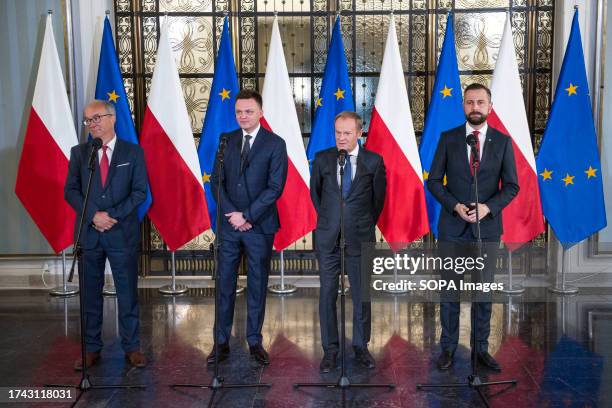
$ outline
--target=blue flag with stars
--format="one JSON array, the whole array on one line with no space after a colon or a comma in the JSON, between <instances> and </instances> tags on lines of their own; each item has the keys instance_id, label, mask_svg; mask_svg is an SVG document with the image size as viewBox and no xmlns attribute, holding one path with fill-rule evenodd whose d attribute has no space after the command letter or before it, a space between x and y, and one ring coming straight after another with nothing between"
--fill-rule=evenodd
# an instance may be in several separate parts
<instances>
[{"instance_id":1,"label":"blue flag with stars","mask_svg":"<svg viewBox=\"0 0 612 408\"><path fill-rule=\"evenodd\" d=\"M607 225L604 198L601 166L585 66L578 19L578 12L576 9L573 19L570 35L560 73L550 114L536 162L540 190L544 215L561 243L566 249L592 235Z\"/></svg>"},{"instance_id":2,"label":"blue flag with stars","mask_svg":"<svg viewBox=\"0 0 612 408\"><path fill-rule=\"evenodd\" d=\"M213 230L216 231L216 204L210 183L210 179L221 134L240 128L235 117L235 97L239 91L239 87L234 60L228 25L228 18L225 17L219 48L215 65L215 70L208 105L205 116L198 150L198 154L203 180L210 220Z\"/></svg>"},{"instance_id":3,"label":"blue flag with stars","mask_svg":"<svg viewBox=\"0 0 612 408\"><path fill-rule=\"evenodd\" d=\"M102 100L115 104L116 116L115 131L117 138L135 144L139 144L123 82L116 52L110 23L108 17L106 17L104 23L95 94L95 99ZM145 201L138 207L138 219L142 220L150 207L152 202L152 198L150 188L147 188L147 195Z\"/></svg>"},{"instance_id":4,"label":"blue flag with stars","mask_svg":"<svg viewBox=\"0 0 612 408\"><path fill-rule=\"evenodd\" d=\"M457 127L466 121L462 105L461 87L455 48L453 14L448 14L445 36L437 68L433 91L425 122L419 150L420 157L423 168L423 180L427 181L429 172L435 153L442 132ZM425 189L426 195L426 202L431 231L437 239L438 225L441 207L439 202L432 196L428 189Z\"/></svg>"},{"instance_id":5,"label":"blue flag with stars","mask_svg":"<svg viewBox=\"0 0 612 408\"><path fill-rule=\"evenodd\" d=\"M314 159L317 152L335 146L335 139L334 120L336 115L343 111L355 111L352 91L348 71L340 26L340 18L337 17L334 25L320 92L315 104L315 114L309 143L306 151L309 164Z\"/></svg>"}]
</instances>

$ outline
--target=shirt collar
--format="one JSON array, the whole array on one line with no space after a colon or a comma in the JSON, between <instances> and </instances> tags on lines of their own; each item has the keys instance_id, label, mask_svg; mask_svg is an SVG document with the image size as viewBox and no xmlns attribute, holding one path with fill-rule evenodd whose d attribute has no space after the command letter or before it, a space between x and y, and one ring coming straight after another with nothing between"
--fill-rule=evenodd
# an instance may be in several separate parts
<instances>
[{"instance_id":1,"label":"shirt collar","mask_svg":"<svg viewBox=\"0 0 612 408\"><path fill-rule=\"evenodd\" d=\"M356 146L351 152L347 153L351 156L353 156L357 157L359 152L359 149L360 147L358 142Z\"/></svg>"},{"instance_id":2,"label":"shirt collar","mask_svg":"<svg viewBox=\"0 0 612 408\"><path fill-rule=\"evenodd\" d=\"M483 127L477 131L479 131L479 138L485 137L488 130L488 124L489 123L485 122ZM475 131L474 130L470 124L468 123L470 122L466 122L466 136L473 133Z\"/></svg>"},{"instance_id":3,"label":"shirt collar","mask_svg":"<svg viewBox=\"0 0 612 408\"><path fill-rule=\"evenodd\" d=\"M242 133L243 137L247 135L247 134L252 136L252 141L256 137L260 129L261 125L259 124L258 124L254 131L249 133L244 129L242 129Z\"/></svg>"},{"instance_id":4,"label":"shirt collar","mask_svg":"<svg viewBox=\"0 0 612 408\"><path fill-rule=\"evenodd\" d=\"M106 145L110 151L114 151L117 138L115 134L113 137Z\"/></svg>"}]
</instances>

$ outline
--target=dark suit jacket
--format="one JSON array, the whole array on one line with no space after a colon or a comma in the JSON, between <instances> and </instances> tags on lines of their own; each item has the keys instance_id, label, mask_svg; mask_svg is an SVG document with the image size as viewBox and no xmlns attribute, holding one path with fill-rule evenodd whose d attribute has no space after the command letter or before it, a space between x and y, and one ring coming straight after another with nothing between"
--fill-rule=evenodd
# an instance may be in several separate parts
<instances>
[{"instance_id":1,"label":"dark suit jacket","mask_svg":"<svg viewBox=\"0 0 612 408\"><path fill-rule=\"evenodd\" d=\"M221 139L227 137L227 143L224 153L224 174L221 192L221 227L226 231L233 231L233 227L229 224L224 214L236 211L242 212L245 217L253 226L252 232L267 234L274 234L280 228L280 224L276 202L282 194L286 181L288 166L288 160L285 142L282 138L261 126L251 148L244 171L241 172L240 160L243 138L241 129L221 135ZM211 178L213 194L217 197L218 169L218 162L216 159L213 173Z\"/></svg>"},{"instance_id":2,"label":"dark suit jacket","mask_svg":"<svg viewBox=\"0 0 612 408\"><path fill-rule=\"evenodd\" d=\"M474 179L471 174L467 152L465 123L458 127L442 133L430 170L427 186L432 195L440 202L442 207L439 223L439 240L452 240L460 236L468 225L454 210L455 204L462 203L469 206L470 202L475 202ZM490 126L488 127L478 174L479 202L487 205L492 212L481 221L481 239L499 239L503 231L502 225L501 212L518 193L519 187L511 139ZM470 224L475 237L476 233L475 224ZM446 174L447 185L443 185L443 179Z\"/></svg>"},{"instance_id":3,"label":"dark suit jacket","mask_svg":"<svg viewBox=\"0 0 612 408\"><path fill-rule=\"evenodd\" d=\"M117 248L138 247L140 240L140 232L137 211L138 206L145 200L147 191L147 175L142 147L117 138L110 165L106 185L102 186L99 163L96 155L94 177L92 183L89 200L85 217L81 241L83 249L93 249L98 243L100 234L106 234L110 245ZM81 213L89 175L88 162L91 150L91 141L72 147L67 180L65 186L65 198L78 214ZM100 233L92 227L92 221L96 211L107 211L112 218L118 219L118 223L106 232ZM76 240L79 218L78 215L75 226L75 242Z\"/></svg>"},{"instance_id":4,"label":"dark suit jacket","mask_svg":"<svg viewBox=\"0 0 612 408\"><path fill-rule=\"evenodd\" d=\"M357 159L357 167L344 208L346 251L347 255L356 256L361 255L361 243L375 242L375 226L384 206L386 187L386 172L382 156L360 147ZM335 250L340 231L340 190L337 179L337 147L318 152L314 160L310 182L311 198L318 215L316 231L316 250L325 253L330 253Z\"/></svg>"}]
</instances>

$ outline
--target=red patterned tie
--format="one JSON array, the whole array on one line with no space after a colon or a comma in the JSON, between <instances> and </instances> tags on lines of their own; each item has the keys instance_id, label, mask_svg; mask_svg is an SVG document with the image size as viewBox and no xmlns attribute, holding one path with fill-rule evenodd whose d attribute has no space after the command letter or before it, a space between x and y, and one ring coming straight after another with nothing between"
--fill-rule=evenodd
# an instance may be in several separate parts
<instances>
[{"instance_id":1,"label":"red patterned tie","mask_svg":"<svg viewBox=\"0 0 612 408\"><path fill-rule=\"evenodd\" d=\"M102 157L100 163L100 172L101 176L102 186L106 186L105 185L109 170L109 162L107 154L106 154L108 147L107 145L103 145L102 148Z\"/></svg>"},{"instance_id":2,"label":"red patterned tie","mask_svg":"<svg viewBox=\"0 0 612 408\"><path fill-rule=\"evenodd\" d=\"M479 136L480 132L478 130L474 130L472 133L476 138L476 143L475 147L478 153L479 155L480 153L480 143ZM474 152L474 148L472 148L472 152L470 155L470 170L473 177L474 175L474 163L475 159ZM478 167L478 163L477 166L475 167Z\"/></svg>"}]
</instances>

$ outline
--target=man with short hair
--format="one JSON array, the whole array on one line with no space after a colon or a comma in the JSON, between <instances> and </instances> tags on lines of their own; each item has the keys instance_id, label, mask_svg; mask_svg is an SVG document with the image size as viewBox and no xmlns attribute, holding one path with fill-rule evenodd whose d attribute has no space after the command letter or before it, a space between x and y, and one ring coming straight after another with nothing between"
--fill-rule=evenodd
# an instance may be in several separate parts
<instances>
[{"instance_id":1,"label":"man with short hair","mask_svg":"<svg viewBox=\"0 0 612 408\"><path fill-rule=\"evenodd\" d=\"M84 296L85 324L84 333L86 348L86 366L90 367L98 362L103 344L101 336L103 313L102 291L104 284L105 260L109 260L117 293L119 325L122 347L130 364L136 367L144 367L147 361L140 350L139 327L139 311L137 287L138 279L138 255L140 240L140 232L137 207L145 200L147 191L147 175L142 147L117 138L114 128L116 119L114 105L106 101L94 100L84 110L84 125L88 127L91 136L102 140L102 147L98 150L93 179L81 234L82 257L84 266L85 279ZM93 139L71 149L69 168L65 189L65 198L79 215L82 211L89 174L88 164ZM75 361L75 370L82 370L82 359ZM75 241L78 234L79 216L75 224Z\"/></svg>"},{"instance_id":2,"label":"man with short hair","mask_svg":"<svg viewBox=\"0 0 612 408\"><path fill-rule=\"evenodd\" d=\"M219 347L218 361L223 361L230 353L229 344L233 322L238 270L242 248L246 252L247 264L247 339L251 356L259 363L265 365L269 364L269 356L263 346L262 328L264 319L267 289L274 236L280 227L279 217L276 203L283 191L288 169L288 157L284 139L260 126L263 115L261 95L253 90L243 90L237 93L235 111L240 129L221 135L220 143L226 142L222 183L220 189L221 203L218 203L217 211L221 211L222 221L217 227L222 236L219 252L217 287L220 297L218 314L217 331L213 336ZM213 194L217 197L219 176L219 163L216 159L211 179ZM208 365L215 362L215 345L207 358Z\"/></svg>"},{"instance_id":3,"label":"man with short hair","mask_svg":"<svg viewBox=\"0 0 612 408\"><path fill-rule=\"evenodd\" d=\"M510 138L487 124L487 118L492 109L490 89L481 84L475 83L465 87L463 104L467 123L442 133L430 170L427 187L442 206L439 222L438 246L454 251L456 256L465 256L464 251L477 242L476 205L480 222L480 235L485 248L498 248L502 230L502 211L518 193L519 189L512 142ZM440 370L447 370L452 366L455 351L458 345L460 304L455 292L443 291L441 296L440 317L442 332L440 340L442 351L437 363ZM476 300L472 304L472 337L476 342L472 346L472 353L476 353L477 362L495 371L501 371L500 366L488 352L488 338L490 331L491 301ZM496 260L485 256L484 269L480 276L473 274L476 279L491 281ZM474 139L479 155L477 159L467 142L468 137ZM478 204L475 199L474 171L478 177ZM461 277L451 270L449 280L458 281ZM478 252L471 250L473 255L478 256Z\"/></svg>"},{"instance_id":4,"label":"man with short hair","mask_svg":"<svg viewBox=\"0 0 612 408\"><path fill-rule=\"evenodd\" d=\"M362 134L362 121L359 115L353 112L345 111L338 114L335 119L335 134L336 146L318 153L314 160L310 182L311 196L318 218L315 234L315 241L320 273L320 292L319 309L322 345L325 353L320 365L320 371L326 373L335 368L339 346L336 304L339 284L340 262L339 240L340 236L340 195L344 196L344 223L346 247L345 252L345 269L349 276L353 306L353 331L352 344L358 364L370 369L375 367L375 362L368 349L371 329L371 305L369 299L364 299L369 289L369 276L361 273L361 251L363 243L375 243L375 226L384 206L386 187L386 171L382 157L358 145L358 139ZM341 150L346 151L346 157L342 183L344 191L340 191L340 167L338 163L338 155Z\"/></svg>"}]
</instances>

